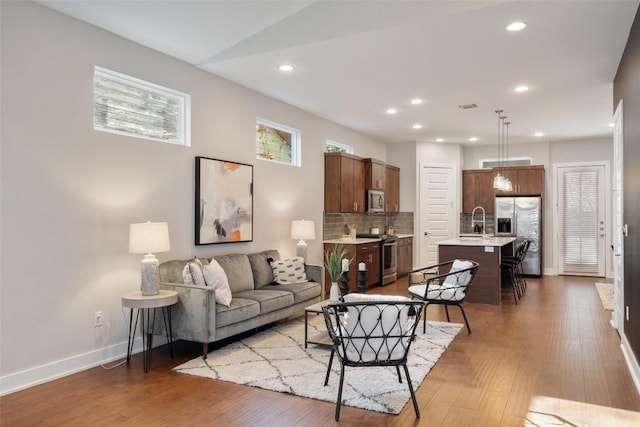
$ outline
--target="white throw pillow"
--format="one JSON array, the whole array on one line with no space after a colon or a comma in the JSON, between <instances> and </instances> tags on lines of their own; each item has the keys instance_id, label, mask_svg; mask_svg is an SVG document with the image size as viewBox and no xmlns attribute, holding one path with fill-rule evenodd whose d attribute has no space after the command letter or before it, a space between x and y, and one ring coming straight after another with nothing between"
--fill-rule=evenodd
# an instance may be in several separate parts
<instances>
[{"instance_id":1,"label":"white throw pillow","mask_svg":"<svg viewBox=\"0 0 640 427\"><path fill-rule=\"evenodd\" d=\"M471 273L472 272L468 271L463 273L457 274L452 274L446 277L443 286L446 287L461 287L467 286L471 278ZM474 265L469 261L464 261L455 259L449 272L452 273L467 269L472 267Z\"/></svg>"},{"instance_id":2,"label":"white throw pillow","mask_svg":"<svg viewBox=\"0 0 640 427\"><path fill-rule=\"evenodd\" d=\"M271 265L275 282L278 284L290 284L307 282L308 281L305 268L304 259L301 257L295 257L291 259L280 261L271 260Z\"/></svg>"},{"instance_id":3,"label":"white throw pillow","mask_svg":"<svg viewBox=\"0 0 640 427\"><path fill-rule=\"evenodd\" d=\"M232 300L232 294L229 285L228 278L222 267L220 265L216 260L212 258L209 264L204 267L203 273L206 285L213 287L216 303L229 307Z\"/></svg>"},{"instance_id":4,"label":"white throw pillow","mask_svg":"<svg viewBox=\"0 0 640 427\"><path fill-rule=\"evenodd\" d=\"M403 307L399 312L381 303L381 307L372 306L363 308L360 312L354 307L349 306L343 323L346 333L352 337L346 348L346 355L350 360L373 361L377 357L381 359L395 360L403 357L409 338L402 338L402 345L399 338L357 338L364 337L391 335L398 336L405 333L410 326L408 319L408 306ZM410 302L411 298L395 295L385 295L352 293L344 296L344 301L353 303L369 301L380 302Z\"/></svg>"},{"instance_id":5,"label":"white throw pillow","mask_svg":"<svg viewBox=\"0 0 640 427\"><path fill-rule=\"evenodd\" d=\"M183 269L183 279L184 283L189 285L204 286L206 285L205 280L203 274L203 266L201 261L197 257L185 265Z\"/></svg>"}]
</instances>

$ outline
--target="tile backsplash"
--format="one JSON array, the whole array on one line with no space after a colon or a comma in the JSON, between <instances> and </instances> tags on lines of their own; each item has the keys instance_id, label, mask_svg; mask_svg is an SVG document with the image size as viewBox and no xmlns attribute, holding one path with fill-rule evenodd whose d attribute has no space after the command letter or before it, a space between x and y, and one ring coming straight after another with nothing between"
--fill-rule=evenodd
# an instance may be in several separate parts
<instances>
[{"instance_id":1,"label":"tile backsplash","mask_svg":"<svg viewBox=\"0 0 640 427\"><path fill-rule=\"evenodd\" d=\"M401 212L399 213L352 214L346 213L324 213L324 231L323 240L327 240L339 238L344 234L349 232L349 225L355 225L358 234L369 234L372 227L379 228L381 234L385 233L392 226L394 234L413 234L414 230L414 216L413 212Z\"/></svg>"},{"instance_id":2,"label":"tile backsplash","mask_svg":"<svg viewBox=\"0 0 640 427\"><path fill-rule=\"evenodd\" d=\"M460 233L473 233L472 218L471 214L460 213ZM495 227L494 220L494 214L486 214L485 217L486 229L485 234L493 235ZM477 214L475 217L475 224L482 224L482 216Z\"/></svg>"}]
</instances>

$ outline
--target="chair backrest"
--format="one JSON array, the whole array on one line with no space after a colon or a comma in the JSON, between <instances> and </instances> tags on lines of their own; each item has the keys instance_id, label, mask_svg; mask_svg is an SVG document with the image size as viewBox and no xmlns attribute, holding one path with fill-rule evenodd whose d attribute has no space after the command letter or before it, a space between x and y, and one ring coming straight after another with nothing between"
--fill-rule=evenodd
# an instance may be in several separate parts
<instances>
[{"instance_id":1,"label":"chair backrest","mask_svg":"<svg viewBox=\"0 0 640 427\"><path fill-rule=\"evenodd\" d=\"M392 300L363 301L336 303L330 304L323 309L326 326L334 345L334 349L343 363L350 366L361 365L377 365L405 363L411 342L415 339L415 329L419 321L423 303L406 299L402 301Z\"/></svg>"},{"instance_id":2,"label":"chair backrest","mask_svg":"<svg viewBox=\"0 0 640 427\"><path fill-rule=\"evenodd\" d=\"M434 300L448 300L461 302L465 297L469 286L470 286L479 266L477 262L470 260L463 260L457 259L451 262L451 268L446 274L433 278L427 282L427 299Z\"/></svg>"}]
</instances>

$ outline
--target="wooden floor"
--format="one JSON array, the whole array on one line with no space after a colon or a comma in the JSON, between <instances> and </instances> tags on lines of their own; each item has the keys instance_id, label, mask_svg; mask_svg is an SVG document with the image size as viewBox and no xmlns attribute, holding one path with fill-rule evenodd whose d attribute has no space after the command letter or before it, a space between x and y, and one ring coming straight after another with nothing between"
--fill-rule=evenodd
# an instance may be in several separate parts
<instances>
[{"instance_id":1,"label":"wooden floor","mask_svg":"<svg viewBox=\"0 0 640 427\"><path fill-rule=\"evenodd\" d=\"M542 279L529 279L528 291L516 307L510 293L504 292L501 306L465 304L473 333L469 336L463 328L416 392L422 418L416 419L411 403L407 404L400 415L389 415L343 406L339 423L343 425L498 426L546 425L587 426L640 426L640 398L624 362L616 332L610 325L611 312L603 310L592 278L550 277ZM151 371L144 375L140 355L133 356L132 363L108 370L99 367L0 398L0 425L5 426L94 426L322 426L334 424L334 404L250 387L174 373L172 367L199 355L201 346L179 341L174 359L169 358L166 346L154 349ZM406 278L385 287L372 289L369 293L406 294ZM429 308L428 320L445 320L439 307ZM463 322L459 312L454 308L451 321Z\"/></svg>"}]
</instances>

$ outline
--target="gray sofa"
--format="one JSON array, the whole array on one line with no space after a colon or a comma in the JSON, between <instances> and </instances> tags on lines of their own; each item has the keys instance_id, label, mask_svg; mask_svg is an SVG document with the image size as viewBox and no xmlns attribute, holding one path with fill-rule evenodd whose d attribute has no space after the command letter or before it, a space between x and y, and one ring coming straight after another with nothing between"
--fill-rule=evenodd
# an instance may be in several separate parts
<instances>
[{"instance_id":1,"label":"gray sofa","mask_svg":"<svg viewBox=\"0 0 640 427\"><path fill-rule=\"evenodd\" d=\"M232 293L232 299L230 307L215 303L213 287L188 285L184 283L182 273L184 266L192 260L173 260L160 264L160 288L178 292L178 303L172 307L172 328L173 338L202 343L203 357L206 358L208 351L208 343L217 341L287 317L299 312L322 299L322 286L323 266L306 265L307 282L281 285L273 284L273 272L267 259L281 260L277 250L267 250L261 252L246 254L231 254L214 257L225 271ZM205 265L210 259L200 259Z\"/></svg>"}]
</instances>

